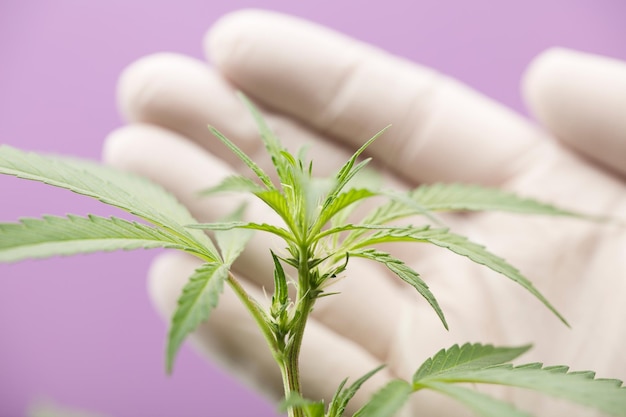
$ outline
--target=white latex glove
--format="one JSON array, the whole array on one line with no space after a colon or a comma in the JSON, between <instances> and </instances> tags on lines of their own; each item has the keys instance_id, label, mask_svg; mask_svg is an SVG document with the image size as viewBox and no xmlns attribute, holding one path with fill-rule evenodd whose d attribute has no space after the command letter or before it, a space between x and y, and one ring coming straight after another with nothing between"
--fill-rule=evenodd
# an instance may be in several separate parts
<instances>
[{"instance_id":1,"label":"white latex glove","mask_svg":"<svg viewBox=\"0 0 626 417\"><path fill-rule=\"evenodd\" d=\"M110 135L103 152L107 163L151 177L178 196L200 221L211 221L230 212L236 205L232 198L200 199L194 194L235 171L248 172L205 127L212 123L271 171L252 119L234 93L241 89L264 108L272 128L291 150L312 142L311 155L320 176L333 173L359 145L389 123L394 126L369 149L389 185L406 189L423 182L456 181L492 185L589 213L623 217L625 207L626 143L626 66L621 62L564 50L550 50L533 61L523 83L529 107L543 126L541 130L517 115L445 76L309 23L267 12L245 11L225 16L207 35L205 47L213 66L181 55L163 54L143 58L124 71L119 84L120 107L130 123ZM423 275L447 315L451 331L446 332L429 306L411 288L368 261L351 260L346 278L336 285L341 294L319 300L307 329L301 363L304 392L311 398L330 397L343 377L356 378L383 362L389 366L350 404L353 410L379 386L394 375L408 379L425 358L454 343L477 342L504 345L536 344L522 360L571 365L576 370L595 369L599 376L626 379L626 327L623 323L626 311L626 234L623 228L574 220L489 213L447 217L452 229L481 243L519 268L570 321L570 330L528 293L505 278L441 249L417 245L393 246L393 252ZM227 288L216 311L194 336L194 345L256 388L278 399L282 394L279 374L259 332L235 296ZM180 253L160 255L150 271L150 292L163 316L170 318L181 288L198 262ZM259 233L235 267L239 277L253 294L264 300L263 287L272 289L272 268L268 247L276 243ZM516 390L491 390L542 416L578 415L566 405ZM419 392L407 409L410 416L462 416L471 414L442 397ZM268 212L255 202L248 211L256 219Z\"/></svg>"}]
</instances>

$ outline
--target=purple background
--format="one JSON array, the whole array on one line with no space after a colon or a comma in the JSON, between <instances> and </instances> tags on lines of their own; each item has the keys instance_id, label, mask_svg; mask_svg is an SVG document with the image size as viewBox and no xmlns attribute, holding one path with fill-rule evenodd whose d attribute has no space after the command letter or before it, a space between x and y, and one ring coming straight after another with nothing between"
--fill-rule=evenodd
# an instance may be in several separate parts
<instances>
[{"instance_id":1,"label":"purple background","mask_svg":"<svg viewBox=\"0 0 626 417\"><path fill-rule=\"evenodd\" d=\"M559 45L626 59L626 3L622 0L549 0L503 1L433 0L411 1L389 0L368 5L361 0L276 1L114 0L103 1L59 0L0 0L0 142L28 149L99 158L102 141L106 134L121 123L114 101L116 78L124 66L143 55L160 51L173 51L201 57L201 38L206 29L223 13L245 7L259 7L290 13L322 23L458 78L523 113L518 84L528 60L547 47ZM0 417L21 417L28 404L45 397L59 404L98 411L120 417L275 416L274 408L187 348L182 349L173 377L164 376L163 355L166 326L153 311L145 291L145 272L155 252L99 254L0 266ZM0 221L13 221L22 216L74 213L117 214L113 210L71 193L3 176L0 180Z\"/></svg>"}]
</instances>

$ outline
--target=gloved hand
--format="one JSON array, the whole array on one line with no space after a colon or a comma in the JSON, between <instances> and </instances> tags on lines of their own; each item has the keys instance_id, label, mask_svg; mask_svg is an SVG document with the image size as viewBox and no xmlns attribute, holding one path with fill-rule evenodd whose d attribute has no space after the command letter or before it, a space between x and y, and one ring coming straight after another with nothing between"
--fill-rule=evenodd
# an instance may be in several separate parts
<instances>
[{"instance_id":1,"label":"gloved hand","mask_svg":"<svg viewBox=\"0 0 626 417\"><path fill-rule=\"evenodd\" d=\"M205 46L210 64L183 56L163 53L141 59L124 71L119 84L119 104L129 124L112 133L105 143L104 158L109 164L147 176L176 194L201 222L213 221L232 211L238 204L236 198L198 198L197 191L215 184L231 173L248 171L205 127L212 124L271 172L253 120L234 93L239 89L261 106L271 126L290 150L311 142L310 156L319 175L331 175L363 142L389 123L393 126L368 150L388 186L404 189L426 182L468 182L496 186L583 212L624 218L626 162L626 65L615 60L564 50L548 50L531 63L523 82L524 97L541 128L448 77L310 23L268 12L244 11L225 16L207 34ZM336 284L341 294L319 300L308 326L301 358L302 383L306 396L329 398L344 377L355 379L383 362L389 365L351 403L352 410L392 375L408 379L425 358L454 343L477 342L511 346L532 343L536 346L522 360L571 365L574 370L595 369L599 376L626 379L626 326L622 325L626 312L626 230L619 226L571 219L531 217L499 213L453 215L445 219L455 232L468 236L518 267L573 325L568 329L533 297L507 279L436 247L394 245L391 252L417 270L430 286L448 318L451 331L445 331L430 307L413 289L368 261L352 258L345 278ZM235 296L227 288L216 311L193 337L194 345L256 388L279 400L282 394L281 378L261 335ZM198 262L180 253L165 253L155 261L150 271L150 292L159 311L169 319L182 287ZM235 266L236 275L258 299L265 300L264 288L273 288L272 264L268 249L277 242L259 232ZM568 406L525 392L496 388L497 393L540 415L577 415ZM462 416L470 413L439 396L419 392L408 408L409 415ZM252 201L247 212L257 220L268 211Z\"/></svg>"}]
</instances>

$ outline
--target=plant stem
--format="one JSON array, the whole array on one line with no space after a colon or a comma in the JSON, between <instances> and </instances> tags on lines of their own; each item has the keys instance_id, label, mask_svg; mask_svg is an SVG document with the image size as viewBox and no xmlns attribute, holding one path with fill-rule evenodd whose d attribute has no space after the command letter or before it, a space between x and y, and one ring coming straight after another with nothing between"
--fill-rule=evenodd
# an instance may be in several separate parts
<instances>
[{"instance_id":1,"label":"plant stem","mask_svg":"<svg viewBox=\"0 0 626 417\"><path fill-rule=\"evenodd\" d=\"M278 349L275 336L268 324L269 321L265 315L262 309L258 307L257 303L249 295L230 272L227 281L238 297L251 314L257 323L274 355L276 355Z\"/></svg>"},{"instance_id":2,"label":"plant stem","mask_svg":"<svg viewBox=\"0 0 626 417\"><path fill-rule=\"evenodd\" d=\"M249 295L233 275L229 274L227 282L251 314L262 332L280 368L283 380L285 396L287 399L294 393L301 395L299 368L299 355L307 319L315 300L310 295L307 284L299 286L298 297L296 302L294 318L291 323L288 343L281 349L276 336L269 324L269 320L265 315L263 311ZM288 417L305 417L302 410L298 407L288 407ZM299 268L304 274L303 278L308 279L308 266L306 270Z\"/></svg>"},{"instance_id":3,"label":"plant stem","mask_svg":"<svg viewBox=\"0 0 626 417\"><path fill-rule=\"evenodd\" d=\"M295 305L295 310L293 318L290 323L290 329L288 339L280 365L283 376L283 381L286 398L288 398L294 393L302 396L300 383L299 364L299 359L303 337L309 315L315 302L315 297L312 293L311 288L308 252L308 248L304 246L300 248L300 257L298 271L298 292ZM300 407L288 407L288 417L304 417L304 413Z\"/></svg>"},{"instance_id":4,"label":"plant stem","mask_svg":"<svg viewBox=\"0 0 626 417\"><path fill-rule=\"evenodd\" d=\"M286 341L272 328L270 319L265 313L243 288L233 275L229 274L227 281L242 302L252 315L263 334L281 371L284 386L285 398L289 399L294 394L302 397L300 382L299 365L299 357L307 320L315 302L316 297L313 292L309 266L308 251L307 245L301 245L298 266L298 290L295 302L293 316L289 323ZM288 408L288 417L305 417L303 410L297 406L292 406Z\"/></svg>"}]
</instances>

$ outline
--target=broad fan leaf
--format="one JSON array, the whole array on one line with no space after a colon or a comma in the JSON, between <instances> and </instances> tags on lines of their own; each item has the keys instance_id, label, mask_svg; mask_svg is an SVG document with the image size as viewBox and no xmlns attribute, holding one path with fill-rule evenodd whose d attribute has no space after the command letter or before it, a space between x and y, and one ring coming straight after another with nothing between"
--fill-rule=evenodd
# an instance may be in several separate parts
<instances>
[{"instance_id":1,"label":"broad fan leaf","mask_svg":"<svg viewBox=\"0 0 626 417\"><path fill-rule=\"evenodd\" d=\"M417 272L400 260L393 257L390 254L373 249L369 249L349 252L351 256L361 257L381 263L401 279L413 287L422 295L435 311L445 328L448 329L448 325L443 312L436 299L425 282L421 278Z\"/></svg>"},{"instance_id":2,"label":"broad fan leaf","mask_svg":"<svg viewBox=\"0 0 626 417\"><path fill-rule=\"evenodd\" d=\"M524 198L503 190L475 185L454 183L450 184L437 183L429 185L423 185L409 193L409 197L427 209L433 211L505 211L532 214L567 216L573 216L580 217L581 215L564 209L529 198Z\"/></svg>"},{"instance_id":3,"label":"broad fan leaf","mask_svg":"<svg viewBox=\"0 0 626 417\"><path fill-rule=\"evenodd\" d=\"M161 187L139 176L119 171L85 160L46 156L21 151L3 144L0 148L0 173L45 183L98 199L104 203L118 207L164 228L174 232L186 240L207 258L214 260L220 259L208 236L199 231L188 230L182 225L196 222L186 208Z\"/></svg>"},{"instance_id":4,"label":"broad fan leaf","mask_svg":"<svg viewBox=\"0 0 626 417\"><path fill-rule=\"evenodd\" d=\"M458 183L448 184L439 183L428 185L422 185L404 195L405 199L397 198L375 209L363 222L384 224L398 219L440 211L499 211L538 215L580 217L589 217L529 198L521 197L513 193L494 188ZM407 204L410 200L415 204Z\"/></svg>"},{"instance_id":5,"label":"broad fan leaf","mask_svg":"<svg viewBox=\"0 0 626 417\"><path fill-rule=\"evenodd\" d=\"M353 417L392 417L407 401L412 391L412 387L408 382L401 380L392 380L386 385L374 394L368 402L360 409L355 413Z\"/></svg>"},{"instance_id":6,"label":"broad fan leaf","mask_svg":"<svg viewBox=\"0 0 626 417\"><path fill-rule=\"evenodd\" d=\"M474 243L462 236L452 233L445 229L438 229L422 230L418 229L417 233L411 236L417 240L422 240L450 250L455 253L466 257L470 259L474 262L485 266L496 272L500 273L522 286L539 300L561 320L565 324L569 326L567 321L556 309L534 286L534 285L515 268L503 259L486 250L484 246Z\"/></svg>"},{"instance_id":7,"label":"broad fan leaf","mask_svg":"<svg viewBox=\"0 0 626 417\"><path fill-rule=\"evenodd\" d=\"M547 299L536 289L532 283L515 268L503 259L486 250L484 246L471 242L465 237L452 233L446 228L430 228L426 227L416 228L409 226L408 227L383 229L360 241L351 248L357 248L369 246L376 244L394 242L427 242L447 249L459 255L464 256L476 263L487 267L496 272L500 273L522 286L539 300L561 320L564 324L569 325L565 319Z\"/></svg>"},{"instance_id":8,"label":"broad fan leaf","mask_svg":"<svg viewBox=\"0 0 626 417\"><path fill-rule=\"evenodd\" d=\"M468 388L451 384L438 382L430 382L424 387L441 393L450 397L463 404L473 411L478 417L532 417L531 414L518 409L509 403L502 401Z\"/></svg>"},{"instance_id":9,"label":"broad fan leaf","mask_svg":"<svg viewBox=\"0 0 626 417\"><path fill-rule=\"evenodd\" d=\"M190 246L186 240L168 231L113 217L107 218L91 215L84 217L69 215L67 217L45 216L40 219L24 218L18 223L0 223L0 262L12 262L30 258L42 258L60 255L68 255L101 251L126 250L141 248L174 248L194 253L198 249L194 246Z\"/></svg>"},{"instance_id":10,"label":"broad fan leaf","mask_svg":"<svg viewBox=\"0 0 626 417\"><path fill-rule=\"evenodd\" d=\"M413 382L418 381L429 377L433 377L451 370L469 370L482 369L491 366L499 365L510 362L530 349L530 345L518 347L495 347L492 345L472 344L468 343L462 346L454 345L448 349L442 349L431 358L427 359L416 372L413 377Z\"/></svg>"},{"instance_id":11,"label":"broad fan leaf","mask_svg":"<svg viewBox=\"0 0 626 417\"><path fill-rule=\"evenodd\" d=\"M581 405L593 408L613 416L621 417L626 416L626 390L621 381L609 379L595 379L595 372L568 372L569 368L565 366L544 367L539 362L515 367L509 364L498 365L479 369L450 368L446 370L430 376L426 376L414 381L414 387L422 387L434 383L480 383L505 385L533 390L552 396L562 398Z\"/></svg>"},{"instance_id":12,"label":"broad fan leaf","mask_svg":"<svg viewBox=\"0 0 626 417\"><path fill-rule=\"evenodd\" d=\"M224 282L227 278L229 273L229 266L218 263L205 263L196 269L185 286L179 299L177 308L172 318L168 339L166 353L166 365L168 373L171 372L175 356L187 335L195 330L199 324L207 319L211 311L217 306L219 297L223 290Z\"/></svg>"}]
</instances>

